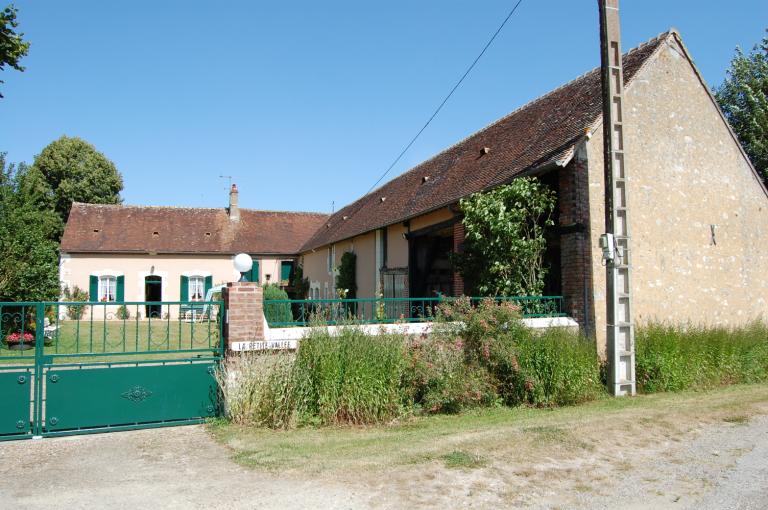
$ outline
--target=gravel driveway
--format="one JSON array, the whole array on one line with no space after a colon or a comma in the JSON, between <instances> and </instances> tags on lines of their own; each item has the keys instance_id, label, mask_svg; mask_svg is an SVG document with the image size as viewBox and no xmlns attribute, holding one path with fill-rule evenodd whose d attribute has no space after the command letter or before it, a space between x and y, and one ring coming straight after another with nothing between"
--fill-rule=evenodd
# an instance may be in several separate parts
<instances>
[{"instance_id":1,"label":"gravel driveway","mask_svg":"<svg viewBox=\"0 0 768 510\"><path fill-rule=\"evenodd\" d=\"M395 492L386 490L386 481L379 481L376 488L359 484L359 480L286 479L243 468L231 460L231 452L213 441L202 426L183 427L27 441L0 443L0 508L55 510L89 508L111 509L204 508L250 509L255 508L404 508ZM553 483L551 492L528 500L526 506L541 508L591 508L768 509L768 416L754 416L749 422L711 425L686 438L635 456L626 470L606 472L597 488L575 493L567 484ZM456 499L452 507L482 506L482 499Z\"/></svg>"}]
</instances>

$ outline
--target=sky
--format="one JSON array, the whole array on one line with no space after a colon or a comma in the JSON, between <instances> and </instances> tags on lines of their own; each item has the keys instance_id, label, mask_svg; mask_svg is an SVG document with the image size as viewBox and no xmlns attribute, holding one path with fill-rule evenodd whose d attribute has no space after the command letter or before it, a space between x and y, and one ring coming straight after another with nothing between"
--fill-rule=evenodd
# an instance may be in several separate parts
<instances>
[{"instance_id":1,"label":"sky","mask_svg":"<svg viewBox=\"0 0 768 510\"><path fill-rule=\"evenodd\" d=\"M31 45L24 72L1 71L0 148L10 162L30 162L46 145L62 135L82 137L113 161L124 178L123 200L126 204L226 207L229 175L239 188L241 208L330 212L364 195L433 112L508 14L516 0L325 1L260 2L140 1L129 2L34 0L16 0L20 28ZM524 0L516 13L447 105L388 176L388 180L529 101L599 65L598 9L596 0ZM675 26L710 86L720 85L737 46L749 49L764 36L768 18L767 1L621 0L623 49L627 50Z\"/></svg>"}]
</instances>

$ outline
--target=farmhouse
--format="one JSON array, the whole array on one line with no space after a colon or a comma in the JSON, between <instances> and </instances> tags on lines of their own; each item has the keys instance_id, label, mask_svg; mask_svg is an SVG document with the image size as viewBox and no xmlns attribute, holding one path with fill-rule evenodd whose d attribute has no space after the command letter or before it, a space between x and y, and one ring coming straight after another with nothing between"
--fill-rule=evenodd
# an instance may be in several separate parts
<instances>
[{"instance_id":1,"label":"farmhouse","mask_svg":"<svg viewBox=\"0 0 768 510\"><path fill-rule=\"evenodd\" d=\"M522 176L536 176L556 192L555 226L548 233L546 294L563 296L567 313L605 350L605 271L597 239L605 231L601 78L597 68L517 109L331 215L239 210L234 186L228 209L197 209L74 204L62 243L61 278L65 285L89 288L91 299L106 301L201 300L212 285L237 278L230 260L238 251L252 254L256 261L250 280L285 284L297 260L310 283L310 299L335 298L335 278L344 252L356 253L357 298L456 296L473 292L451 265L451 253L461 251L464 238L459 200L473 193L488 190ZM624 54L626 163L629 176L625 195L615 199L632 207L630 220L633 305L636 323L652 320L717 324L739 324L768 314L768 192L727 123L676 30L671 30Z\"/></svg>"},{"instance_id":2,"label":"farmhouse","mask_svg":"<svg viewBox=\"0 0 768 510\"><path fill-rule=\"evenodd\" d=\"M61 243L60 276L63 285L71 289L75 286L88 290L89 300L102 302L163 301L204 301L211 286L237 280L240 276L233 268L232 258L238 253L249 253L254 261L248 280L287 287L300 247L328 217L324 214L249 210L238 208L238 189L232 185L229 208L184 208L81 204L73 204ZM144 318L159 313L159 305L145 305ZM114 312L110 306L95 308L95 314ZM185 309L176 307L171 314Z\"/></svg>"},{"instance_id":3,"label":"farmhouse","mask_svg":"<svg viewBox=\"0 0 768 510\"><path fill-rule=\"evenodd\" d=\"M556 228L549 233L547 260L551 269L545 292L564 296L566 311L605 349L605 274L597 239L605 231L601 81L597 68L505 116L328 217L300 251L304 273L310 280L312 297L334 297L335 272L345 251L356 252L357 297L433 297L438 293L457 296L471 291L451 268L450 253L461 249L464 236L458 202L462 197L509 182L518 176L537 176L558 193ZM631 208L633 292L635 318L640 323L651 319L726 324L745 322L768 313L768 252L768 193L718 108L678 33L671 29L623 56L625 78L626 159L629 177L626 196Z\"/></svg>"}]
</instances>

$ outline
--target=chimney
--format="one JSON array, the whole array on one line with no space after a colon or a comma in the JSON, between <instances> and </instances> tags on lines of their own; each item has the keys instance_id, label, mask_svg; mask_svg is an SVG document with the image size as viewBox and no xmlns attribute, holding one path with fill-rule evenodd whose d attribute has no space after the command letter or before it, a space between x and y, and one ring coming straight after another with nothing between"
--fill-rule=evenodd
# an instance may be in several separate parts
<instances>
[{"instance_id":1,"label":"chimney","mask_svg":"<svg viewBox=\"0 0 768 510\"><path fill-rule=\"evenodd\" d=\"M230 221L239 221L240 215L238 204L238 190L236 184L232 184L229 197L229 209L228 211Z\"/></svg>"}]
</instances>

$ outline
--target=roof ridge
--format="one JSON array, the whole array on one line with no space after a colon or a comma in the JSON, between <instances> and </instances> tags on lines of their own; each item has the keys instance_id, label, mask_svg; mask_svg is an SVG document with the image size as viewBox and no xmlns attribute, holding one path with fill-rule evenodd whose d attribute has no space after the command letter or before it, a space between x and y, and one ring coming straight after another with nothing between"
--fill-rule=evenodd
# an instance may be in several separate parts
<instances>
[{"instance_id":1,"label":"roof ridge","mask_svg":"<svg viewBox=\"0 0 768 510\"><path fill-rule=\"evenodd\" d=\"M496 125L506 120L510 117L531 106L545 99L555 93L575 83L600 69L600 65L587 71L551 90L543 94L532 99L492 122L472 132L461 139L425 160L415 166L392 179L378 188L374 189L371 193L373 193L396 178L415 170L422 165L434 159L466 141L479 133ZM648 46L673 33L678 33L676 29L671 28L666 31L659 34L648 40L643 42L632 48L622 55L622 59L627 57Z\"/></svg>"},{"instance_id":2,"label":"roof ridge","mask_svg":"<svg viewBox=\"0 0 768 510\"><path fill-rule=\"evenodd\" d=\"M549 91L521 105L505 115L470 133L449 146L436 153L402 173L397 175L373 190L348 204L329 216L329 218L337 218L343 211L351 215L356 213L358 208L353 207L358 204L363 204L366 198L381 192L384 188L397 180L411 174L417 173L425 166L476 136L482 132L506 121L513 116L526 109L531 107L567 87L572 86L592 74L599 71L600 67L598 66L587 71ZM670 28L630 49L621 55L623 60L645 48L675 33L679 34L674 28ZM324 224L310 239L305 245L309 245L314 238L327 228L335 226L338 222ZM602 116L601 112L596 115L598 119ZM591 127L594 121L587 125Z\"/></svg>"},{"instance_id":3,"label":"roof ridge","mask_svg":"<svg viewBox=\"0 0 768 510\"><path fill-rule=\"evenodd\" d=\"M184 210L218 211L222 211L228 209L225 207L199 207L183 206L161 205L116 204L102 204L78 202L73 202L72 206L98 207L144 209L161 209ZM288 214L315 215L320 216L330 216L326 213L309 211L296 211L274 210L259 209L245 208L241 207L239 211L271 213Z\"/></svg>"}]
</instances>

